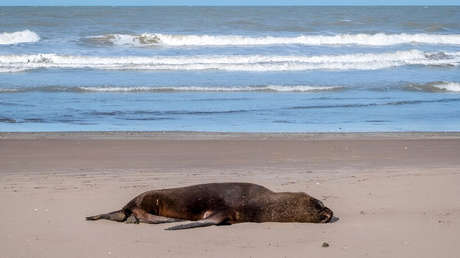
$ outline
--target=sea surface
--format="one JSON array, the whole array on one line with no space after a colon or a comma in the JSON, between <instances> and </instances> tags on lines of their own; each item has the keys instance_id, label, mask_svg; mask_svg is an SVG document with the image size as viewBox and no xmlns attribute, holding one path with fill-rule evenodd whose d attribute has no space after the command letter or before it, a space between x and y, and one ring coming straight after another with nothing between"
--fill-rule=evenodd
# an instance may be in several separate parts
<instances>
[{"instance_id":1,"label":"sea surface","mask_svg":"<svg viewBox=\"0 0 460 258\"><path fill-rule=\"evenodd\" d=\"M235 132L328 132L399 131L460 131L460 7L419 7L0 7L0 131L212 131Z\"/></svg>"}]
</instances>

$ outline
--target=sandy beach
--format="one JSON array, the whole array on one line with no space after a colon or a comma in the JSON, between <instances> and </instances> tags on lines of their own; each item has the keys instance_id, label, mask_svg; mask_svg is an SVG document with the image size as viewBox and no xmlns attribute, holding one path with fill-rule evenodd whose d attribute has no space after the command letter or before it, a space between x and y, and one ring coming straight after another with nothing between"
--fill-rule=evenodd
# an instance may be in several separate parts
<instances>
[{"instance_id":1,"label":"sandy beach","mask_svg":"<svg viewBox=\"0 0 460 258\"><path fill-rule=\"evenodd\" d=\"M458 237L460 233L460 133L386 133L338 134L250 134L170 132L166 133L89 132L85 133L0 133L0 204L0 257L341 257L458 257L460 249ZM334 211L338 221L328 224L290 223L245 223L228 226L216 226L179 231L164 231L169 225L128 224L105 221L90 222L83 219L87 216L119 209L136 195L147 190L190 185L208 182L250 182L263 185L275 191L304 191L321 200ZM322 247L323 242L329 243L329 248Z\"/></svg>"}]
</instances>

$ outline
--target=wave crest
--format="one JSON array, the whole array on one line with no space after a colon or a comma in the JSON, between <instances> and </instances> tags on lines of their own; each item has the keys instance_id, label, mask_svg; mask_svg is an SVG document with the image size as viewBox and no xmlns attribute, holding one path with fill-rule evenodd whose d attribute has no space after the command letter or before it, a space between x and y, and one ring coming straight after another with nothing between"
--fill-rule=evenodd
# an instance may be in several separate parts
<instances>
[{"instance_id":1,"label":"wave crest","mask_svg":"<svg viewBox=\"0 0 460 258\"><path fill-rule=\"evenodd\" d=\"M29 30L23 30L25 31L20 31L9 33L8 32L0 33L0 45L7 45L23 43L27 43L36 42L40 40L40 38L36 33Z\"/></svg>"},{"instance_id":2,"label":"wave crest","mask_svg":"<svg viewBox=\"0 0 460 258\"><path fill-rule=\"evenodd\" d=\"M387 34L383 33L369 34L349 34L327 35L303 35L292 37L277 37L273 36L255 37L250 37L238 35L183 35L171 34L149 33L141 34L108 34L88 37L87 39L96 43L103 44L140 46L156 46L160 45L167 46L222 46L267 45L281 45L288 44L311 45L317 46L324 45L357 45L380 46L386 46L404 44L437 44L460 45L460 35L456 34Z\"/></svg>"},{"instance_id":3,"label":"wave crest","mask_svg":"<svg viewBox=\"0 0 460 258\"><path fill-rule=\"evenodd\" d=\"M150 92L154 93L163 92L308 92L331 91L344 89L344 86L319 86L297 85L265 85L263 86L233 86L227 87L219 86L215 87L191 86L178 86L174 87L170 86L156 87L146 87L148 86L140 87L74 87L52 86L21 88L8 88L0 89L0 93L40 92L108 92L106 93L114 92L129 93Z\"/></svg>"},{"instance_id":4,"label":"wave crest","mask_svg":"<svg viewBox=\"0 0 460 258\"><path fill-rule=\"evenodd\" d=\"M130 45L140 47L142 46L157 45L161 42L160 38L154 34L145 33L140 35L120 34L110 34L88 37L87 40L96 44L111 45Z\"/></svg>"},{"instance_id":5,"label":"wave crest","mask_svg":"<svg viewBox=\"0 0 460 258\"><path fill-rule=\"evenodd\" d=\"M458 82L453 82L440 81L436 82L432 82L423 84L410 84L405 88L408 90L414 91L435 92L460 92L460 83Z\"/></svg>"},{"instance_id":6,"label":"wave crest","mask_svg":"<svg viewBox=\"0 0 460 258\"><path fill-rule=\"evenodd\" d=\"M44 68L77 69L105 69L128 70L215 70L261 72L323 70L374 70L402 66L413 65L436 66L458 66L460 62L460 52L448 52L430 53L416 50L381 53L362 53L339 55L302 56L279 56L245 55L191 56L130 56L110 57L88 56L72 56L53 54L16 55L6 55L0 56L0 72L12 72Z\"/></svg>"}]
</instances>

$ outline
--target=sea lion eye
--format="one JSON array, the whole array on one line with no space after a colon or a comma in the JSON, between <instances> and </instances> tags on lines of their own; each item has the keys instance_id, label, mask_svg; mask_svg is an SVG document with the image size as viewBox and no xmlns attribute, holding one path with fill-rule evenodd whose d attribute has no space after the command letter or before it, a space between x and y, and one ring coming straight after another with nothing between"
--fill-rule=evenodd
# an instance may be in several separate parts
<instances>
[{"instance_id":1,"label":"sea lion eye","mask_svg":"<svg viewBox=\"0 0 460 258\"><path fill-rule=\"evenodd\" d=\"M325 206L324 205L320 200L315 200L314 203L314 207L319 210L325 209L324 208Z\"/></svg>"}]
</instances>

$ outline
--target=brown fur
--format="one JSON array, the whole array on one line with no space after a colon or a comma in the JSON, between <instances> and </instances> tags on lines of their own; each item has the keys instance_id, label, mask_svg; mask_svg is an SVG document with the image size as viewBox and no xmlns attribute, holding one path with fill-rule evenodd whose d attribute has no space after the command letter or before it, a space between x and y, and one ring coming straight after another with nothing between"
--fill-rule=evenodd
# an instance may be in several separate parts
<instances>
[{"instance_id":1,"label":"brown fur","mask_svg":"<svg viewBox=\"0 0 460 258\"><path fill-rule=\"evenodd\" d=\"M196 185L185 187L149 191L139 195L132 200L119 211L88 217L87 220L107 219L121 222L136 223L142 222L155 224L185 220L198 221L193 223L176 226L167 229L178 229L245 222L301 222L326 223L330 221L333 215L332 211L323 205L322 202L304 193L295 193L291 192L275 193L262 186L248 183L213 183Z\"/></svg>"}]
</instances>

